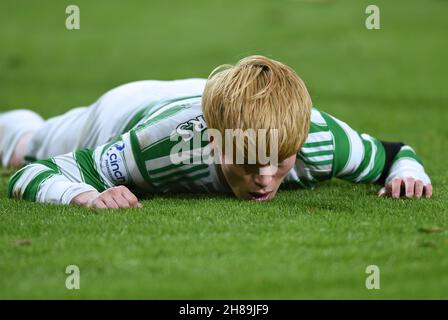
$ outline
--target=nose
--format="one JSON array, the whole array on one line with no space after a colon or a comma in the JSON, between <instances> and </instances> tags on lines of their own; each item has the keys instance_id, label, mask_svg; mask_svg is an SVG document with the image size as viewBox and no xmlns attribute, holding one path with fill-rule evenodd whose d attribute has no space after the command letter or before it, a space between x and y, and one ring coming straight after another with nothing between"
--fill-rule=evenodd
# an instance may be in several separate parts
<instances>
[{"instance_id":1,"label":"nose","mask_svg":"<svg viewBox=\"0 0 448 320\"><path fill-rule=\"evenodd\" d=\"M265 187L269 186L272 181L273 177L272 175L260 175L258 174L254 176L253 180L256 185L261 188L265 188Z\"/></svg>"}]
</instances>

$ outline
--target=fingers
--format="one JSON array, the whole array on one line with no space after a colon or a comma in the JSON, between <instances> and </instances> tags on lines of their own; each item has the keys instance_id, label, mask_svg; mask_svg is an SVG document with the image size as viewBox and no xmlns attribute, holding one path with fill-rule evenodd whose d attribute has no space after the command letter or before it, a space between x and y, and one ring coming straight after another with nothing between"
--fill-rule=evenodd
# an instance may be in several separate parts
<instances>
[{"instance_id":1,"label":"fingers","mask_svg":"<svg viewBox=\"0 0 448 320\"><path fill-rule=\"evenodd\" d=\"M402 181L402 179L400 178L394 178L391 183L391 196L394 198L399 198L400 196Z\"/></svg>"},{"instance_id":2,"label":"fingers","mask_svg":"<svg viewBox=\"0 0 448 320\"><path fill-rule=\"evenodd\" d=\"M123 197L123 195L119 194L115 196L114 195L114 200L117 204L119 209L120 208L131 208L131 206L128 200Z\"/></svg>"},{"instance_id":3,"label":"fingers","mask_svg":"<svg viewBox=\"0 0 448 320\"><path fill-rule=\"evenodd\" d=\"M138 200L138 199L133 193L128 190L125 191L121 194L128 203L131 208L140 208L142 207Z\"/></svg>"},{"instance_id":4,"label":"fingers","mask_svg":"<svg viewBox=\"0 0 448 320\"><path fill-rule=\"evenodd\" d=\"M387 189L388 188L384 187L380 189L378 193L378 196L381 197L386 196L387 194Z\"/></svg>"},{"instance_id":5,"label":"fingers","mask_svg":"<svg viewBox=\"0 0 448 320\"><path fill-rule=\"evenodd\" d=\"M414 197L415 185L415 179L411 177L409 177L404 179L405 191L405 196L408 198L412 198Z\"/></svg>"},{"instance_id":6,"label":"fingers","mask_svg":"<svg viewBox=\"0 0 448 320\"><path fill-rule=\"evenodd\" d=\"M123 186L119 186L108 189L100 194L98 196L92 203L91 207L98 208L108 208L112 209L125 208L140 208L142 207L137 198L129 189Z\"/></svg>"},{"instance_id":7,"label":"fingers","mask_svg":"<svg viewBox=\"0 0 448 320\"><path fill-rule=\"evenodd\" d=\"M378 196L391 196L394 198L400 198L402 190L406 198L415 198L420 199L423 195L427 198L431 197L433 192L432 185L430 184L425 185L423 181L414 179L413 177L407 177L403 178L397 177L390 182L378 191Z\"/></svg>"},{"instance_id":8,"label":"fingers","mask_svg":"<svg viewBox=\"0 0 448 320\"><path fill-rule=\"evenodd\" d=\"M119 207L117 203L115 201L113 197L103 197L102 200L106 205L107 208L116 209L120 208Z\"/></svg>"},{"instance_id":9,"label":"fingers","mask_svg":"<svg viewBox=\"0 0 448 320\"><path fill-rule=\"evenodd\" d=\"M424 193L426 198L430 198L432 196L433 190L432 185L430 184L426 184L428 185L424 186Z\"/></svg>"},{"instance_id":10,"label":"fingers","mask_svg":"<svg viewBox=\"0 0 448 320\"><path fill-rule=\"evenodd\" d=\"M106 209L107 207L107 206L102 200L98 199L96 199L96 200L92 202L92 203L89 207L93 208L102 209Z\"/></svg>"},{"instance_id":11,"label":"fingers","mask_svg":"<svg viewBox=\"0 0 448 320\"><path fill-rule=\"evenodd\" d=\"M414 193L416 198L420 199L421 198L423 193L424 185L423 181L419 180L418 179L415 183L415 193Z\"/></svg>"}]
</instances>

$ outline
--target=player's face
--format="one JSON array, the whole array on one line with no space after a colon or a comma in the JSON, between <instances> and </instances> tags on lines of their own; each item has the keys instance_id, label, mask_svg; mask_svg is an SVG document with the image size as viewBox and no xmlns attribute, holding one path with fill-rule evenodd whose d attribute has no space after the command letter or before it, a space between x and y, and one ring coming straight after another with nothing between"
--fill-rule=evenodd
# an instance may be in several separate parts
<instances>
[{"instance_id":1,"label":"player's face","mask_svg":"<svg viewBox=\"0 0 448 320\"><path fill-rule=\"evenodd\" d=\"M221 164L222 172L228 184L238 199L249 200L264 201L272 199L275 195L281 183L285 177L292 168L296 159L296 155L295 155L289 157L278 163L279 164L276 166L251 164Z\"/></svg>"}]
</instances>

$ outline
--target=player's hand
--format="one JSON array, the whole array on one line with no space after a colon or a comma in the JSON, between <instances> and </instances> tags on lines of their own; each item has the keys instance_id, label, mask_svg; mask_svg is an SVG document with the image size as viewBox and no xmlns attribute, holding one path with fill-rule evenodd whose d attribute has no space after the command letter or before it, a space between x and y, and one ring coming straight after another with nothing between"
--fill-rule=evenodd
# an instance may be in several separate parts
<instances>
[{"instance_id":1,"label":"player's hand","mask_svg":"<svg viewBox=\"0 0 448 320\"><path fill-rule=\"evenodd\" d=\"M412 177L396 177L378 191L378 196L388 196L394 198L400 198L401 195L407 198L415 198L419 199L423 196L429 199L432 195L433 190L431 184L424 184L423 180L416 179Z\"/></svg>"},{"instance_id":2,"label":"player's hand","mask_svg":"<svg viewBox=\"0 0 448 320\"><path fill-rule=\"evenodd\" d=\"M71 203L92 208L106 209L108 208L112 209L127 208L141 208L142 206L139 202L137 198L127 187L123 186L111 187L113 188L108 189L101 193L95 191L82 193L73 199Z\"/></svg>"}]
</instances>

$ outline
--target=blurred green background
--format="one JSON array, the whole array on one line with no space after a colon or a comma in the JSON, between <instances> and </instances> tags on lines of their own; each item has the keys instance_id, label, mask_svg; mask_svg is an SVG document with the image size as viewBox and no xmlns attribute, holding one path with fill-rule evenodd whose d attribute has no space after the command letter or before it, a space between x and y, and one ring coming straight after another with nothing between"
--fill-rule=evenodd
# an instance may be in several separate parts
<instances>
[{"instance_id":1,"label":"blurred green background","mask_svg":"<svg viewBox=\"0 0 448 320\"><path fill-rule=\"evenodd\" d=\"M0 297L15 297L240 298L355 298L448 297L447 173L448 119L447 60L448 0L345 1L254 0L246 1L136 1L48 1L0 0L0 112L16 108L30 108L49 118L76 106L88 105L109 89L126 82L144 79L174 79L207 76L214 67L253 54L266 55L292 66L306 82L316 106L342 119L361 132L367 132L384 140L403 141L413 146L421 156L434 183L435 195L432 201L395 201L375 198L376 187L356 186L340 183L327 184L313 192L286 192L265 206L222 199L161 199L145 202L148 211L141 213L114 213L94 215L85 210L19 203L6 199L6 185L9 172L2 171L0 206ZM92 285L85 284L80 293L64 290L64 267L74 261L83 261ZM386 281L380 291L374 293L364 288L364 268L373 261L386 267ZM377 4L381 11L381 30L366 30L365 24L367 4ZM80 7L81 30L65 29L65 8L72 3ZM17 246L15 240L32 238L32 246Z\"/></svg>"}]
</instances>

